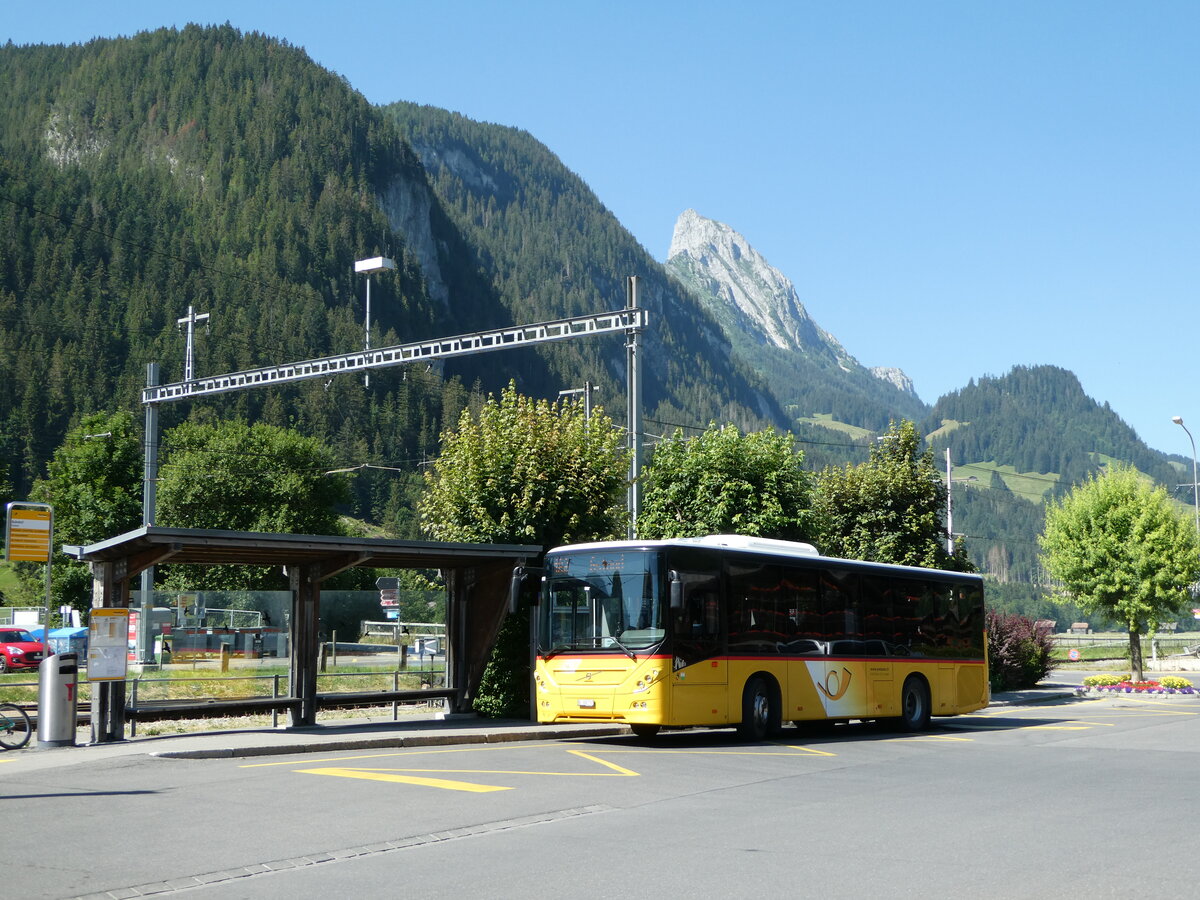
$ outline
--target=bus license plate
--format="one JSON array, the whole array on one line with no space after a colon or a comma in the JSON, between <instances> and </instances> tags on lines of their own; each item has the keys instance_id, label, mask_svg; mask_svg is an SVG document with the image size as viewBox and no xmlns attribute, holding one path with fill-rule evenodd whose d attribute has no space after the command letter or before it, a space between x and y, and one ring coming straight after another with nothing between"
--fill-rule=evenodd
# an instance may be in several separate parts
<instances>
[{"instance_id":1,"label":"bus license plate","mask_svg":"<svg viewBox=\"0 0 1200 900\"><path fill-rule=\"evenodd\" d=\"M595 701L590 699L586 700L580 699L578 703L579 708L588 709L594 709L596 705Z\"/></svg>"}]
</instances>

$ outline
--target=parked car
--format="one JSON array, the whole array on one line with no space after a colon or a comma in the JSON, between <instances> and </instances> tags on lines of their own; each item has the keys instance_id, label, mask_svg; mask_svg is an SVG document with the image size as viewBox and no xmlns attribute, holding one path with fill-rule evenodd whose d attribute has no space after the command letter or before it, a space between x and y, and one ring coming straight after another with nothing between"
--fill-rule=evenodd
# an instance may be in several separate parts
<instances>
[{"instance_id":1,"label":"parked car","mask_svg":"<svg viewBox=\"0 0 1200 900\"><path fill-rule=\"evenodd\" d=\"M44 658L46 645L36 640L27 630L0 626L0 674L15 669L36 668Z\"/></svg>"}]
</instances>

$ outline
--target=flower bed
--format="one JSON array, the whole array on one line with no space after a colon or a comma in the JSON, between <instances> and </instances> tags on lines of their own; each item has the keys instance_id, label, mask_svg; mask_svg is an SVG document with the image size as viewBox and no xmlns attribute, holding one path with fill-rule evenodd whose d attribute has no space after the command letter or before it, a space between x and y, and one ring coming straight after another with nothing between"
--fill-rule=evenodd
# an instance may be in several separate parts
<instances>
[{"instance_id":1,"label":"flower bed","mask_svg":"<svg viewBox=\"0 0 1200 900\"><path fill-rule=\"evenodd\" d=\"M1162 694L1195 694L1196 691L1191 682L1184 678L1173 676L1165 676L1158 680L1132 681L1128 674L1123 676L1104 675L1090 676L1083 680L1084 690L1111 693Z\"/></svg>"}]
</instances>

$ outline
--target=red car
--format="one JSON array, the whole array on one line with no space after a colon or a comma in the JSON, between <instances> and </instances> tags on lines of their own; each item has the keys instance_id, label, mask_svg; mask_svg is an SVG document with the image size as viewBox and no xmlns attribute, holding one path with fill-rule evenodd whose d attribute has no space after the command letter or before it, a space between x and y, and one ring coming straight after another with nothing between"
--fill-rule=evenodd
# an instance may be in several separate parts
<instances>
[{"instance_id":1,"label":"red car","mask_svg":"<svg viewBox=\"0 0 1200 900\"><path fill-rule=\"evenodd\" d=\"M0 626L0 674L15 669L36 668L44 657L45 645L35 640L30 633L22 629Z\"/></svg>"}]
</instances>

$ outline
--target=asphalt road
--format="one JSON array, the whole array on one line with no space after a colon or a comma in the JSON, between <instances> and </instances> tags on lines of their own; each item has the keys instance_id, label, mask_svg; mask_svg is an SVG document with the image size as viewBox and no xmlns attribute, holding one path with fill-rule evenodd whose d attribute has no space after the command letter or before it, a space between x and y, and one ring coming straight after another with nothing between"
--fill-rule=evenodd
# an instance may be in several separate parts
<instances>
[{"instance_id":1,"label":"asphalt road","mask_svg":"<svg viewBox=\"0 0 1200 900\"><path fill-rule=\"evenodd\" d=\"M936 723L926 735L900 736L865 725L839 726L826 732L788 729L779 741L746 745L727 731L669 733L648 744L626 737L246 759L184 760L137 756L45 769L0 766L1 866L4 896L35 898L193 894L206 899L244 897L522 897L555 894L591 898L697 894L732 897L1039 897L1068 892L1092 897L1193 896L1196 882L1185 837L1193 829L1200 790L1194 775L1200 751L1200 698L1119 698L1000 708Z\"/></svg>"}]
</instances>

